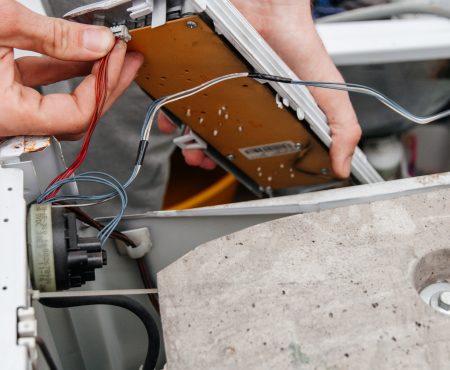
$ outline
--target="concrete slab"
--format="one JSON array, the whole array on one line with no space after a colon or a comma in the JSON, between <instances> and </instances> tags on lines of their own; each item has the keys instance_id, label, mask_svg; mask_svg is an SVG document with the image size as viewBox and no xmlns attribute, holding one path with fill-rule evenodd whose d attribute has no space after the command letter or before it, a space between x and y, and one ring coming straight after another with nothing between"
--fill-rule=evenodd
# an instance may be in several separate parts
<instances>
[{"instance_id":1,"label":"concrete slab","mask_svg":"<svg viewBox=\"0 0 450 370\"><path fill-rule=\"evenodd\" d=\"M169 370L189 369L445 369L450 367L450 318L434 311L420 299L418 291L431 282L450 279L450 190L440 190L429 193L285 218L254 227L203 245L168 267L158 275L161 307Z\"/></svg>"}]
</instances>

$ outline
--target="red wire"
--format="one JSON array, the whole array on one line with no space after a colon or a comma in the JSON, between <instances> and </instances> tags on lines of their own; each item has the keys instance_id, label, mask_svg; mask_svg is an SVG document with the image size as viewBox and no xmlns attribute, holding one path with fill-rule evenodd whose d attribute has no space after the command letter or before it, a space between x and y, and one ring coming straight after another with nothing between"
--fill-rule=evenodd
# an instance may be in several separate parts
<instances>
[{"instance_id":1,"label":"red wire","mask_svg":"<svg viewBox=\"0 0 450 370\"><path fill-rule=\"evenodd\" d=\"M110 53L100 60L98 70L96 74L95 95L96 95L95 108L92 116L80 151L74 162L61 174L52 181L49 186L53 185L57 182L72 176L75 171L79 168L84 161L94 132L98 122L101 117L107 96L107 91L108 79L107 72ZM57 195L60 189L57 189L49 195L47 199L51 198Z\"/></svg>"}]
</instances>

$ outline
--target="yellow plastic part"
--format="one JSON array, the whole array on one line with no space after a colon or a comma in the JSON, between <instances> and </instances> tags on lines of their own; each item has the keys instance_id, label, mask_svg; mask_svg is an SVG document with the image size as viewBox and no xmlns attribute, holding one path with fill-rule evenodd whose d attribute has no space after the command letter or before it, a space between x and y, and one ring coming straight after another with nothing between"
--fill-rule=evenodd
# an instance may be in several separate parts
<instances>
[{"instance_id":1,"label":"yellow plastic part","mask_svg":"<svg viewBox=\"0 0 450 370\"><path fill-rule=\"evenodd\" d=\"M179 203L169 207L165 210L182 210L203 207L224 204L233 202L236 189L238 184L234 176L228 174L211 186L197 194Z\"/></svg>"}]
</instances>

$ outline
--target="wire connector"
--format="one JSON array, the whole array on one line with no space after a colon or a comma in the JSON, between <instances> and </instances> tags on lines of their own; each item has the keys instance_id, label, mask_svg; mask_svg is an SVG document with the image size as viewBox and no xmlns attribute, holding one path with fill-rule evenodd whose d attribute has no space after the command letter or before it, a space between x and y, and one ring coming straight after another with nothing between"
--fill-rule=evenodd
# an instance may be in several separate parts
<instances>
[{"instance_id":1,"label":"wire connector","mask_svg":"<svg viewBox=\"0 0 450 370\"><path fill-rule=\"evenodd\" d=\"M120 39L125 42L128 43L132 38L127 27L123 25L117 25L119 26L114 26L110 28L112 32L116 38Z\"/></svg>"}]
</instances>

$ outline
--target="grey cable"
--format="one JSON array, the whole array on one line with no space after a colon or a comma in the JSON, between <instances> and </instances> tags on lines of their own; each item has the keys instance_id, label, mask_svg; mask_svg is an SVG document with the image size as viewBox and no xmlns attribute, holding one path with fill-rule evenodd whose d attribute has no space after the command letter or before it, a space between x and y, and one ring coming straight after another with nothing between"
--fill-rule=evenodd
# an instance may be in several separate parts
<instances>
[{"instance_id":1,"label":"grey cable","mask_svg":"<svg viewBox=\"0 0 450 370\"><path fill-rule=\"evenodd\" d=\"M388 4L377 5L348 11L333 15L317 19L316 22L320 24L329 23L373 20L387 18L409 14L428 14L448 18L450 18L450 4L448 0L405 0L405 1Z\"/></svg>"}]
</instances>

